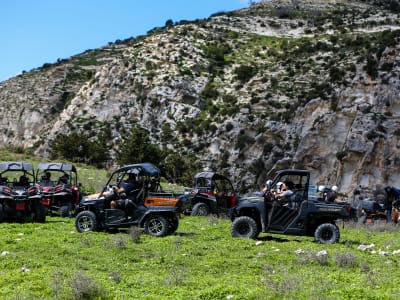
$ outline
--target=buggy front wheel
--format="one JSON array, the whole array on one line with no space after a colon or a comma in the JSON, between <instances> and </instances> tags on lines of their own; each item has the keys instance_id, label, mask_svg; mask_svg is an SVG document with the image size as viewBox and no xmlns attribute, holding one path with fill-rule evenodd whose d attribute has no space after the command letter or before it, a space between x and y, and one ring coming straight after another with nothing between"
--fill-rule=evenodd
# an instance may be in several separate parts
<instances>
[{"instance_id":1,"label":"buggy front wheel","mask_svg":"<svg viewBox=\"0 0 400 300\"><path fill-rule=\"evenodd\" d=\"M340 237L340 233L338 227L334 224L329 223L325 223L320 225L319 225L315 231L315 240L317 243L324 244L333 244L338 242Z\"/></svg>"},{"instance_id":2,"label":"buggy front wheel","mask_svg":"<svg viewBox=\"0 0 400 300\"><path fill-rule=\"evenodd\" d=\"M170 233L170 225L168 221L164 216L158 215L152 215L147 218L144 224L144 228L146 233L152 236L158 237L162 237L165 236Z\"/></svg>"},{"instance_id":3,"label":"buggy front wheel","mask_svg":"<svg viewBox=\"0 0 400 300\"><path fill-rule=\"evenodd\" d=\"M207 204L200 202L198 203L197 203L193 206L191 215L194 216L205 216L209 215L210 211L209 206Z\"/></svg>"},{"instance_id":4,"label":"buggy front wheel","mask_svg":"<svg viewBox=\"0 0 400 300\"><path fill-rule=\"evenodd\" d=\"M246 216L240 216L234 220L231 226L231 233L232 237L248 238L252 238L253 239L257 237L259 235L260 231L256 222L253 218Z\"/></svg>"},{"instance_id":5,"label":"buggy front wheel","mask_svg":"<svg viewBox=\"0 0 400 300\"><path fill-rule=\"evenodd\" d=\"M83 233L83 232L96 231L97 229L97 222L96 215L91 211L83 211L77 214L75 221L75 225L78 232Z\"/></svg>"}]
</instances>

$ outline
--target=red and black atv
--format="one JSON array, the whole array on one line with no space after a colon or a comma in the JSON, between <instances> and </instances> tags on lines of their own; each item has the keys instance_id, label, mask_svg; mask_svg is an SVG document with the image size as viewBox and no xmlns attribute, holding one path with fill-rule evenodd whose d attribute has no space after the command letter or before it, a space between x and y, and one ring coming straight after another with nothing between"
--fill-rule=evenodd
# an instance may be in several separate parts
<instances>
[{"instance_id":1,"label":"red and black atv","mask_svg":"<svg viewBox=\"0 0 400 300\"><path fill-rule=\"evenodd\" d=\"M239 198L235 191L231 182L226 176L214 172L204 171L195 175L194 180L194 188L190 195L187 197L189 202L188 208L185 210L185 214L190 214L193 216L206 216L210 214L227 214L230 208L234 207L237 203Z\"/></svg>"},{"instance_id":2,"label":"red and black atv","mask_svg":"<svg viewBox=\"0 0 400 300\"><path fill-rule=\"evenodd\" d=\"M77 175L77 171L74 165L57 162L51 163L39 163L36 173L37 175L37 184L41 187L42 195L42 203L46 209L46 213L57 213L63 217L67 217L72 216L76 205L80 202L81 196Z\"/></svg>"},{"instance_id":3,"label":"red and black atv","mask_svg":"<svg viewBox=\"0 0 400 300\"><path fill-rule=\"evenodd\" d=\"M33 164L26 162L0 162L0 223L4 220L17 221L22 221L31 220L37 222L45 222L46 212L44 207L41 202L41 194L40 187L35 184L35 174Z\"/></svg>"},{"instance_id":4,"label":"red and black atv","mask_svg":"<svg viewBox=\"0 0 400 300\"><path fill-rule=\"evenodd\" d=\"M383 203L380 203L374 199L369 199L369 198L361 201L361 213L360 220L363 224L367 224L374 223L377 221L383 221L387 222L387 214L384 207Z\"/></svg>"}]
</instances>

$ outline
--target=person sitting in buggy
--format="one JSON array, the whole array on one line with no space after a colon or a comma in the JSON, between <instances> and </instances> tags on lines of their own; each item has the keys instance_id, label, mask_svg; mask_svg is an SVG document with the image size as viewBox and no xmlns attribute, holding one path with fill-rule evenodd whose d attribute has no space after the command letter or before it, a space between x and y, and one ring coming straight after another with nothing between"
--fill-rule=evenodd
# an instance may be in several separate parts
<instances>
[{"instance_id":1,"label":"person sitting in buggy","mask_svg":"<svg viewBox=\"0 0 400 300\"><path fill-rule=\"evenodd\" d=\"M25 173L24 174L20 176L18 184L20 186L26 187L29 186L29 179Z\"/></svg>"},{"instance_id":2,"label":"person sitting in buggy","mask_svg":"<svg viewBox=\"0 0 400 300\"><path fill-rule=\"evenodd\" d=\"M59 176L58 184L69 184L69 175L67 174L63 174L60 178Z\"/></svg>"},{"instance_id":3,"label":"person sitting in buggy","mask_svg":"<svg viewBox=\"0 0 400 300\"><path fill-rule=\"evenodd\" d=\"M138 190L139 192L141 188L140 183L136 179L136 175L133 173L128 173L128 177L123 181L119 187L113 185L113 193L106 197L106 202L110 204L110 208L128 209L132 206L134 207L136 206L135 202Z\"/></svg>"}]
</instances>

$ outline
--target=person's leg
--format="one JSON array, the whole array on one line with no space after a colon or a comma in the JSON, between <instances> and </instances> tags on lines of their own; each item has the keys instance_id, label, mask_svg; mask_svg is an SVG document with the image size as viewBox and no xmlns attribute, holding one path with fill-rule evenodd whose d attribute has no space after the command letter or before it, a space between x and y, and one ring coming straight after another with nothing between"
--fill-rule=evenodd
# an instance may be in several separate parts
<instances>
[{"instance_id":1,"label":"person's leg","mask_svg":"<svg viewBox=\"0 0 400 300\"><path fill-rule=\"evenodd\" d=\"M388 209L387 212L387 221L390 223L392 220L392 209Z\"/></svg>"}]
</instances>

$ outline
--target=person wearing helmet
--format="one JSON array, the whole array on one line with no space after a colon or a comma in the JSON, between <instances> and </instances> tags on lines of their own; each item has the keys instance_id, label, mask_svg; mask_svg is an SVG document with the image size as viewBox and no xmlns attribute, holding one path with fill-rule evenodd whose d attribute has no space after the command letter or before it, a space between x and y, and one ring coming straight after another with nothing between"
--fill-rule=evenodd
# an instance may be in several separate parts
<instances>
[{"instance_id":1,"label":"person wearing helmet","mask_svg":"<svg viewBox=\"0 0 400 300\"><path fill-rule=\"evenodd\" d=\"M325 198L327 203L337 203L337 194L338 188L337 186L333 186L326 194Z\"/></svg>"},{"instance_id":2,"label":"person wearing helmet","mask_svg":"<svg viewBox=\"0 0 400 300\"><path fill-rule=\"evenodd\" d=\"M282 191L282 187L284 183L282 182L278 182L276 185L276 192L279 193Z\"/></svg>"},{"instance_id":3,"label":"person wearing helmet","mask_svg":"<svg viewBox=\"0 0 400 300\"><path fill-rule=\"evenodd\" d=\"M318 200L322 201L326 201L326 187L323 185L319 185L318 188Z\"/></svg>"},{"instance_id":4,"label":"person wearing helmet","mask_svg":"<svg viewBox=\"0 0 400 300\"><path fill-rule=\"evenodd\" d=\"M275 198L279 200L282 205L287 205L290 197L294 194L293 189L294 185L293 182L289 181L284 181L286 182L283 182L280 188L280 191L275 194Z\"/></svg>"},{"instance_id":5,"label":"person wearing helmet","mask_svg":"<svg viewBox=\"0 0 400 300\"><path fill-rule=\"evenodd\" d=\"M330 190L326 193L326 202L331 203L344 203L346 202L338 198L338 193L337 195L338 189L338 187L336 186L332 186Z\"/></svg>"}]
</instances>

